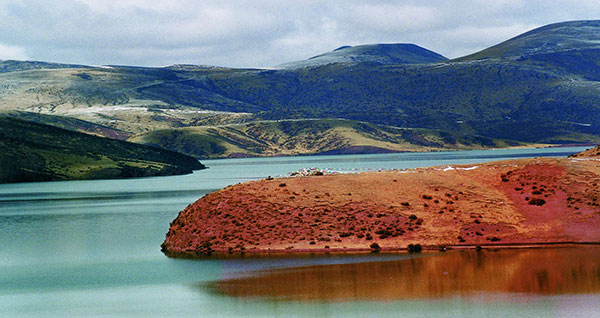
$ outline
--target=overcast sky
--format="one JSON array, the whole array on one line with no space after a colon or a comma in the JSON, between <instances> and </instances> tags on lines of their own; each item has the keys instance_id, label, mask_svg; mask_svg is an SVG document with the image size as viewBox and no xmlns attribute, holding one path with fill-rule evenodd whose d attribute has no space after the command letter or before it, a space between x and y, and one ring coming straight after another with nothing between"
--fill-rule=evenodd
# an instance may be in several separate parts
<instances>
[{"instance_id":1,"label":"overcast sky","mask_svg":"<svg viewBox=\"0 0 600 318\"><path fill-rule=\"evenodd\" d=\"M381 43L413 43L452 58L475 52L536 27L560 21L600 18L600 0L555 1L511 0L403 1L308 1L260 0L252 1L230 0L207 1L141 0L14 0L0 0L0 59L36 60L97 65L115 64L149 66L160 66L181 63L214 65L236 67L266 67L303 59L346 45Z\"/></svg>"}]
</instances>

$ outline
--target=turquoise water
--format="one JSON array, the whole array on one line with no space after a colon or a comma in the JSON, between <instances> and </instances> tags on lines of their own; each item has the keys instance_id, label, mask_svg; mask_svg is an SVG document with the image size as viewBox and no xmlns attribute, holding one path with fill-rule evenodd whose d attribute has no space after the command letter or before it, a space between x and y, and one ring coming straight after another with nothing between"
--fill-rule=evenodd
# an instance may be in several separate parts
<instances>
[{"instance_id":1,"label":"turquoise water","mask_svg":"<svg viewBox=\"0 0 600 318\"><path fill-rule=\"evenodd\" d=\"M313 167L346 170L396 169L449 164L463 164L523 157L546 156L560 156L580 151L585 148L553 148L548 149L491 150L485 151L337 156L320 156L210 160L202 161L210 168L190 175L121 180L72 181L0 185L0 317L87 317L100 316L147 317L196 316L207 317L320 316L324 317L405 316L436 316L441 317L487 315L502 316L565 316L576 317L575 313L600 315L599 298L596 294L584 295L535 297L531 302L511 304L511 295L492 302L469 298L453 297L435 300L320 302L310 304L291 301L286 303L224 296L196 287L200 284L267 268L291 267L315 264L333 264L396 259L407 255L351 256L328 256L274 259L265 258L178 260L166 258L159 250L170 223L180 210L205 194L228 185L268 176L282 175L302 168Z\"/></svg>"}]
</instances>

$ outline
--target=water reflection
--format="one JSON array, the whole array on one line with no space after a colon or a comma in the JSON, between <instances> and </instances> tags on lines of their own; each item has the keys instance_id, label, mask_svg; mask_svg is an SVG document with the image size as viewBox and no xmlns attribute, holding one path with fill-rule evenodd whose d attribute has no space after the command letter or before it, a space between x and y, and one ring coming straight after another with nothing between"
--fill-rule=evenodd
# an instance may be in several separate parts
<instances>
[{"instance_id":1,"label":"water reflection","mask_svg":"<svg viewBox=\"0 0 600 318\"><path fill-rule=\"evenodd\" d=\"M282 269L259 272L253 276L222 280L201 285L202 289L217 294L235 297L256 298L271 300L327 301L424 299L454 297L496 297L500 294L524 293L538 295L591 294L600 293L600 247L575 247L569 248L484 251L457 251L433 254L422 257L394 261L341 264Z\"/></svg>"}]
</instances>

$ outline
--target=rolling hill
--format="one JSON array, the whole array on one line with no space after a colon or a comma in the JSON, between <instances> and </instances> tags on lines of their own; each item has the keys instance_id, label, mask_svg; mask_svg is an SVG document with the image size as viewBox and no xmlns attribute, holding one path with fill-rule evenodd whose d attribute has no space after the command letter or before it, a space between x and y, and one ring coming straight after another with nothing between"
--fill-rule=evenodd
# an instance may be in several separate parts
<instances>
[{"instance_id":1,"label":"rolling hill","mask_svg":"<svg viewBox=\"0 0 600 318\"><path fill-rule=\"evenodd\" d=\"M457 60L463 61L486 60L513 60L517 62L542 69L555 70L569 74L578 75L584 79L596 81L600 79L600 62L598 57L600 53L600 21L576 21L551 24L528 32L489 48Z\"/></svg>"},{"instance_id":2,"label":"rolling hill","mask_svg":"<svg viewBox=\"0 0 600 318\"><path fill-rule=\"evenodd\" d=\"M0 183L80 179L102 179L184 174L204 168L202 164L191 157L165 150L112 139L98 137L0 115Z\"/></svg>"},{"instance_id":3,"label":"rolling hill","mask_svg":"<svg viewBox=\"0 0 600 318\"><path fill-rule=\"evenodd\" d=\"M349 46L344 46L327 53L322 54L312 57L307 60L286 63L280 66L284 68L312 67L336 63L367 63L393 65L394 64L418 64L444 62L448 59L439 54L413 44L399 43L394 44L382 44Z\"/></svg>"},{"instance_id":4,"label":"rolling hill","mask_svg":"<svg viewBox=\"0 0 600 318\"><path fill-rule=\"evenodd\" d=\"M133 137L130 141L171 150L199 158L244 157L251 156L298 155L317 154L353 154L421 151L437 151L456 148L461 150L523 146L525 143L426 129L407 129L339 119L301 120L261 121L244 124L216 126L191 127L174 129L158 130Z\"/></svg>"}]
</instances>

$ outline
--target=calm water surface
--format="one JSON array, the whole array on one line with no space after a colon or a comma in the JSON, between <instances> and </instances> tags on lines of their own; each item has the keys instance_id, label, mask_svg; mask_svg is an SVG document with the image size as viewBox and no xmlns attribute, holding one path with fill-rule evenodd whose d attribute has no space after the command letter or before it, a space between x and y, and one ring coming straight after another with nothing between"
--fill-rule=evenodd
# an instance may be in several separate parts
<instances>
[{"instance_id":1,"label":"calm water surface","mask_svg":"<svg viewBox=\"0 0 600 318\"><path fill-rule=\"evenodd\" d=\"M173 317L361 317L370 316L387 317L410 316L446 317L481 316L510 317L514 316L579 317L600 316L600 297L598 293L598 251L586 253L558 251L548 254L515 251L502 258L507 252L499 252L482 260L481 255L451 253L426 255L307 256L301 257L183 260L168 259L159 250L169 224L181 209L205 194L231 184L277 175L308 167L348 170L393 169L539 156L561 156L579 151L584 148L557 148L430 153L213 160L203 161L210 169L183 176L120 180L75 181L0 185L0 317ZM531 264L540 264L535 259L543 259L546 264L555 264L560 259L571 260L558 270L553 266L517 275ZM436 270L440 264L456 264L457 272ZM523 281L514 288L499 288L506 281ZM478 288L468 289L469 282L478 281L481 277L490 277L477 283ZM538 289L519 289L518 286L538 286ZM443 289L437 294L423 291Z\"/></svg>"}]
</instances>

